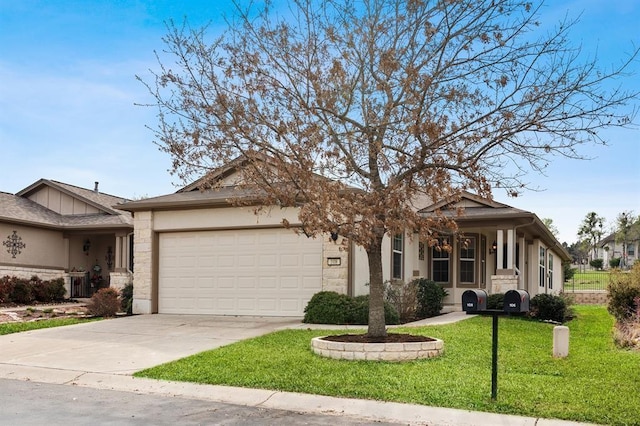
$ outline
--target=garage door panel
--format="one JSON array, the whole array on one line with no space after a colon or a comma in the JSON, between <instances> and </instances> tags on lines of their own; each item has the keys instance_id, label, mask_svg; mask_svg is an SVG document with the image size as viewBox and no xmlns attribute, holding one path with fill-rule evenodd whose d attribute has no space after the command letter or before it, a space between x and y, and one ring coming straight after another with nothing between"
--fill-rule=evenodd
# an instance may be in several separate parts
<instances>
[{"instance_id":1,"label":"garage door panel","mask_svg":"<svg viewBox=\"0 0 640 426\"><path fill-rule=\"evenodd\" d=\"M159 279L159 312L166 313L252 315L275 315L302 316L304 307L313 294L321 290L322 258L322 241L305 238L285 229L258 229L254 230L185 232L160 234Z\"/></svg>"}]
</instances>

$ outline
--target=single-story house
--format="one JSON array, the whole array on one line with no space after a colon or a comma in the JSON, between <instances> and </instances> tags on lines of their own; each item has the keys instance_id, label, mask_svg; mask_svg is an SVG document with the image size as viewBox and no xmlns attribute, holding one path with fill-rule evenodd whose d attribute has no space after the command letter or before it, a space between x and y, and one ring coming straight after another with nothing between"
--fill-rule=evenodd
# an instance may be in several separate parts
<instances>
[{"instance_id":1,"label":"single-story house","mask_svg":"<svg viewBox=\"0 0 640 426\"><path fill-rule=\"evenodd\" d=\"M237 196L238 168L241 162L232 167L224 167L216 174L220 188L213 190L200 190L196 182L172 194L125 203L117 207L133 213L135 266L133 312L143 314L158 313L274 316L302 316L304 308L313 294L325 290L354 295L368 294L368 264L365 250L338 235L310 238L282 226L284 218L293 227L300 225L296 208L271 207L264 214L254 215L254 207L239 207L228 201ZM419 277L426 277L442 285L449 292L445 302L452 309L461 309L461 296L466 289L483 288L490 293L505 292L510 289L525 289L533 296L539 293L559 293L563 287L562 262L572 258L535 214L500 203L483 199L466 193L462 200L448 207L446 202L425 202L420 212L428 216L436 209L464 207L464 216L456 220L467 244L460 244L455 236L451 237L452 252L431 249L412 235L411 231L386 238L383 252L385 280L401 280L407 282Z\"/></svg>"},{"instance_id":2,"label":"single-story house","mask_svg":"<svg viewBox=\"0 0 640 426\"><path fill-rule=\"evenodd\" d=\"M101 193L96 182L93 190L47 179L41 179L15 194L0 192L0 276L16 276L22 278L29 278L35 275L44 280L65 278L67 297L79 298L90 297L97 288L108 286L119 288L132 281L132 265L133 221L130 213L112 207L127 200L123 198Z\"/></svg>"}]
</instances>

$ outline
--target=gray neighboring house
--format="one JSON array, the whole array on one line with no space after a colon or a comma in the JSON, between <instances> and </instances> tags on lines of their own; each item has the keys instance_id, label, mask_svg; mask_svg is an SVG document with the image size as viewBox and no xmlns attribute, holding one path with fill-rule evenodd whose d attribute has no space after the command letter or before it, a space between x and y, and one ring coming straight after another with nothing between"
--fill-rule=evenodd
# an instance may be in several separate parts
<instances>
[{"instance_id":1,"label":"gray neighboring house","mask_svg":"<svg viewBox=\"0 0 640 426\"><path fill-rule=\"evenodd\" d=\"M41 179L15 194L0 192L0 276L16 276L27 279L36 274L41 279L65 278L67 297L79 298L90 297L98 288L109 286L120 288L132 281L133 223L131 213L112 207L127 199L99 192L97 181L93 190L47 179Z\"/></svg>"},{"instance_id":2,"label":"gray neighboring house","mask_svg":"<svg viewBox=\"0 0 640 426\"><path fill-rule=\"evenodd\" d=\"M605 238L599 241L595 249L595 258L599 259L603 259L603 267L606 269L610 268L610 260L617 258L621 258L621 267L630 267L635 263L638 258L638 252L640 249L640 238L631 238L624 244L620 241L616 241L615 233L612 233Z\"/></svg>"}]
</instances>

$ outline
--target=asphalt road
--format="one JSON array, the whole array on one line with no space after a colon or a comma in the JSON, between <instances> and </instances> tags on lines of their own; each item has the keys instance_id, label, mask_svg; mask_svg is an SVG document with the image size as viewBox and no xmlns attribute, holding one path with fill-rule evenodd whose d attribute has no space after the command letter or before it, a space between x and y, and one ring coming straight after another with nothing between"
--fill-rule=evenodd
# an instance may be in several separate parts
<instances>
[{"instance_id":1,"label":"asphalt road","mask_svg":"<svg viewBox=\"0 0 640 426\"><path fill-rule=\"evenodd\" d=\"M314 415L274 409L266 409L191 399L95 389L68 385L47 384L24 381L0 379L0 425L36 425L40 426L71 425L276 425L368 425L372 422L335 415ZM375 425L393 425L398 423L388 423L376 422Z\"/></svg>"}]
</instances>

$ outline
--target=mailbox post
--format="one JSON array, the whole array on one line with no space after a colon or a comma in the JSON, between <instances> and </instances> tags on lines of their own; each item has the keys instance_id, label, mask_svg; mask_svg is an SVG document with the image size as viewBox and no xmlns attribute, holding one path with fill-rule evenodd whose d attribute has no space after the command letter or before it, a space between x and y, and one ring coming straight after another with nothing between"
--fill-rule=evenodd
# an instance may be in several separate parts
<instances>
[{"instance_id":1,"label":"mailbox post","mask_svg":"<svg viewBox=\"0 0 640 426\"><path fill-rule=\"evenodd\" d=\"M487 294L484 290L478 289L471 289L464 292L462 296L462 308L467 314L492 315L492 371L491 400L497 400L497 371L498 349L498 316L504 315L527 312L529 311L529 294L523 290L510 290L505 293L503 310L491 309L486 309Z\"/></svg>"}]
</instances>

